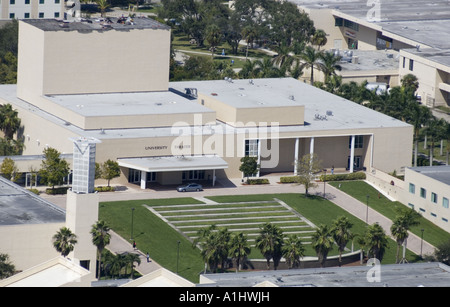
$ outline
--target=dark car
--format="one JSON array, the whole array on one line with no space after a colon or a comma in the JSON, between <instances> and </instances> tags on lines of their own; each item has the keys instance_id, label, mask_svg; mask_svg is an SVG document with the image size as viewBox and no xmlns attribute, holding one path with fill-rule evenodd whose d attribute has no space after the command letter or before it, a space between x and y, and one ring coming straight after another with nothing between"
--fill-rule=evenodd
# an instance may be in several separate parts
<instances>
[{"instance_id":1,"label":"dark car","mask_svg":"<svg viewBox=\"0 0 450 307\"><path fill-rule=\"evenodd\" d=\"M202 191L203 189L202 185L195 183L191 183L183 186L179 186L177 189L178 192L197 191Z\"/></svg>"}]
</instances>

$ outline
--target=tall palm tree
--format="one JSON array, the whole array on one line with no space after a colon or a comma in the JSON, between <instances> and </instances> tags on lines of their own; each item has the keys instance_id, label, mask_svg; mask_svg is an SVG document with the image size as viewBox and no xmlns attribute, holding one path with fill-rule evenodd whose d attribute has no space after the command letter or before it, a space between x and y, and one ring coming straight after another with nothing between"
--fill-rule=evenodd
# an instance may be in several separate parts
<instances>
[{"instance_id":1,"label":"tall palm tree","mask_svg":"<svg viewBox=\"0 0 450 307\"><path fill-rule=\"evenodd\" d=\"M320 225L316 230L312 237L312 245L316 252L320 266L324 267L327 257L328 253L332 250L334 242L332 236L331 229L326 225Z\"/></svg>"},{"instance_id":2,"label":"tall palm tree","mask_svg":"<svg viewBox=\"0 0 450 307\"><path fill-rule=\"evenodd\" d=\"M222 41L223 35L219 26L215 24L210 24L206 29L205 38L206 40L209 44L211 52L211 56L214 57L214 53L216 48L220 43Z\"/></svg>"},{"instance_id":3,"label":"tall palm tree","mask_svg":"<svg viewBox=\"0 0 450 307\"><path fill-rule=\"evenodd\" d=\"M11 104L6 104L1 106L0 107L0 129L4 132L5 138L9 140L13 139L14 134L20 127L21 121L16 110L13 109Z\"/></svg>"},{"instance_id":4,"label":"tall palm tree","mask_svg":"<svg viewBox=\"0 0 450 307\"><path fill-rule=\"evenodd\" d=\"M317 29L313 35L311 39L311 43L314 45L318 46L318 50L320 50L320 47L324 46L327 42L327 36L326 32L320 29Z\"/></svg>"},{"instance_id":5,"label":"tall palm tree","mask_svg":"<svg viewBox=\"0 0 450 307\"><path fill-rule=\"evenodd\" d=\"M133 279L134 273L134 264L136 263L139 265L141 262L141 260L138 254L134 253L127 253L125 257L125 262L126 272L129 265L131 269L130 276L130 278Z\"/></svg>"},{"instance_id":6,"label":"tall palm tree","mask_svg":"<svg viewBox=\"0 0 450 307\"><path fill-rule=\"evenodd\" d=\"M100 279L101 269L101 259L104 248L110 243L111 237L110 232L109 234L110 228L106 223L107 222L100 220L102 221L97 221L92 227L90 233L92 236L92 240L93 244L97 247L98 265L98 279Z\"/></svg>"},{"instance_id":7,"label":"tall palm tree","mask_svg":"<svg viewBox=\"0 0 450 307\"><path fill-rule=\"evenodd\" d=\"M393 222L390 229L392 235L395 239L397 244L396 257L396 263L400 262L399 261L399 256L400 246L404 244L405 241L408 236L408 231L407 231L403 222L400 218L396 218Z\"/></svg>"},{"instance_id":8,"label":"tall palm tree","mask_svg":"<svg viewBox=\"0 0 450 307\"><path fill-rule=\"evenodd\" d=\"M321 69L325 76L325 83L329 82L330 77L336 75L336 71L341 71L342 67L339 63L341 58L340 56L336 56L334 53L330 52L322 52L320 58L321 62L320 69Z\"/></svg>"},{"instance_id":9,"label":"tall palm tree","mask_svg":"<svg viewBox=\"0 0 450 307\"><path fill-rule=\"evenodd\" d=\"M259 65L261 63L258 61L245 60L247 61L244 64L242 69L238 73L241 78L247 79L251 79L256 78L259 76L261 69Z\"/></svg>"},{"instance_id":10,"label":"tall palm tree","mask_svg":"<svg viewBox=\"0 0 450 307\"><path fill-rule=\"evenodd\" d=\"M378 224L374 224L367 227L365 238L365 245L368 249L368 258L377 258L381 262L387 247L388 247L388 238L383 228Z\"/></svg>"},{"instance_id":11,"label":"tall palm tree","mask_svg":"<svg viewBox=\"0 0 450 307\"><path fill-rule=\"evenodd\" d=\"M285 241L282 250L284 259L285 258L289 268L299 267L300 265L300 258L304 257L305 248L302 243L300 237L294 234L287 237Z\"/></svg>"},{"instance_id":12,"label":"tall palm tree","mask_svg":"<svg viewBox=\"0 0 450 307\"><path fill-rule=\"evenodd\" d=\"M270 78L281 77L282 73L280 69L273 64L270 58L266 57L262 60L257 60L258 65L260 69L259 76L257 77L266 78Z\"/></svg>"},{"instance_id":13,"label":"tall palm tree","mask_svg":"<svg viewBox=\"0 0 450 307\"><path fill-rule=\"evenodd\" d=\"M257 39L258 35L256 28L252 26L248 26L244 27L241 34L246 41L246 61L248 57L248 53L249 45L253 46L253 42Z\"/></svg>"},{"instance_id":14,"label":"tall palm tree","mask_svg":"<svg viewBox=\"0 0 450 307\"><path fill-rule=\"evenodd\" d=\"M70 229L66 227L62 227L53 237L53 245L56 250L64 257L66 257L69 253L73 251L74 247L74 246L77 242L77 237Z\"/></svg>"},{"instance_id":15,"label":"tall palm tree","mask_svg":"<svg viewBox=\"0 0 450 307\"><path fill-rule=\"evenodd\" d=\"M335 220L333 222L332 230L331 230L333 238L336 243L338 247L339 253L339 266L341 266L342 258L342 253L344 250L347 244L351 239L352 241L353 236L350 230L353 225L348 219L347 217L342 216L340 217L339 217Z\"/></svg>"},{"instance_id":16,"label":"tall palm tree","mask_svg":"<svg viewBox=\"0 0 450 307\"><path fill-rule=\"evenodd\" d=\"M422 128L428 121L432 116L431 110L428 107L420 105L416 102L414 103L410 103L408 108L406 108L405 113L406 119L407 117L407 122L414 126L414 167L418 166L417 165L418 148L418 144L420 136L420 132Z\"/></svg>"},{"instance_id":17,"label":"tall palm tree","mask_svg":"<svg viewBox=\"0 0 450 307\"><path fill-rule=\"evenodd\" d=\"M433 154L435 143L441 139L444 138L445 130L444 131L445 124L445 120L443 119L437 119L436 117L432 116L432 118L428 121L426 126L425 127L424 132L427 136L427 140L430 140L430 157L429 155L430 162L430 166L432 166L433 160Z\"/></svg>"},{"instance_id":18,"label":"tall palm tree","mask_svg":"<svg viewBox=\"0 0 450 307\"><path fill-rule=\"evenodd\" d=\"M314 67L319 68L320 64L321 54L321 52L317 50L310 46L306 46L303 53L299 56L304 62L303 66L311 68L310 79L310 84L313 85L314 81Z\"/></svg>"},{"instance_id":19,"label":"tall palm tree","mask_svg":"<svg viewBox=\"0 0 450 307\"><path fill-rule=\"evenodd\" d=\"M260 233L256 240L255 246L260 250L262 255L266 258L267 269L270 269L270 260L273 259L274 265L274 269L276 269L281 258L282 253L283 239L283 234L282 230L278 227L274 225L269 223L265 223L260 229Z\"/></svg>"},{"instance_id":20,"label":"tall palm tree","mask_svg":"<svg viewBox=\"0 0 450 307\"><path fill-rule=\"evenodd\" d=\"M232 235L230 243L230 254L229 254L234 261L235 259L236 265L236 271L237 273L240 269L241 271L242 264L251 252L251 249L248 244L247 237L246 235L241 232L240 233L234 234Z\"/></svg>"}]
</instances>

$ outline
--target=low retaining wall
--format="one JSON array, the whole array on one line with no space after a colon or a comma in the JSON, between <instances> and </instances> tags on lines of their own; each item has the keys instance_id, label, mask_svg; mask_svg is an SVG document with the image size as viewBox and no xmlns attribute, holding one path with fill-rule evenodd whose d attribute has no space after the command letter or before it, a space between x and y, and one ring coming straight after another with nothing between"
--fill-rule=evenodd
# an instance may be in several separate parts
<instances>
[{"instance_id":1,"label":"low retaining wall","mask_svg":"<svg viewBox=\"0 0 450 307\"><path fill-rule=\"evenodd\" d=\"M243 268L244 269L267 270L267 263L265 259L249 259ZM318 257L305 257L301 259L299 268L319 268ZM342 255L342 265L348 264L360 261L360 250ZM325 267L332 267L339 266L339 256L331 256L326 258ZM280 262L277 268L278 270L289 269L289 268L285 261L280 261ZM271 259L270 264L270 270L273 270L273 262Z\"/></svg>"}]
</instances>

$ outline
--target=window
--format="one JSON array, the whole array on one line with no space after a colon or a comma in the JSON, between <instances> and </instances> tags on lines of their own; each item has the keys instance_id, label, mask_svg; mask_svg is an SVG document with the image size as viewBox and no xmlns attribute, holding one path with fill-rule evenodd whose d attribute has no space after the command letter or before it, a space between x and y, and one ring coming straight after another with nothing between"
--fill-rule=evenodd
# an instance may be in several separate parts
<instances>
[{"instance_id":1,"label":"window","mask_svg":"<svg viewBox=\"0 0 450 307\"><path fill-rule=\"evenodd\" d=\"M30 13L24 13L24 18L30 18Z\"/></svg>"},{"instance_id":2,"label":"window","mask_svg":"<svg viewBox=\"0 0 450 307\"><path fill-rule=\"evenodd\" d=\"M413 194L415 194L415 185L411 183L409 183L409 192Z\"/></svg>"},{"instance_id":3,"label":"window","mask_svg":"<svg viewBox=\"0 0 450 307\"><path fill-rule=\"evenodd\" d=\"M414 204L410 203L408 203L408 206L412 209L414 209Z\"/></svg>"},{"instance_id":4,"label":"window","mask_svg":"<svg viewBox=\"0 0 450 307\"><path fill-rule=\"evenodd\" d=\"M30 4L30 0L25 0L25 4L27 5Z\"/></svg>"},{"instance_id":5,"label":"window","mask_svg":"<svg viewBox=\"0 0 450 307\"><path fill-rule=\"evenodd\" d=\"M355 137L355 141L354 148L363 148L364 143L363 142L364 137L361 135L356 135ZM351 147L352 135L351 137L350 135L349 140L349 150Z\"/></svg>"},{"instance_id":6,"label":"window","mask_svg":"<svg viewBox=\"0 0 450 307\"><path fill-rule=\"evenodd\" d=\"M409 70L412 71L413 71L414 65L414 60L410 59L409 62Z\"/></svg>"},{"instance_id":7,"label":"window","mask_svg":"<svg viewBox=\"0 0 450 307\"><path fill-rule=\"evenodd\" d=\"M60 3L60 0L54 0L56 1L53 3L58 4Z\"/></svg>"},{"instance_id":8,"label":"window","mask_svg":"<svg viewBox=\"0 0 450 307\"><path fill-rule=\"evenodd\" d=\"M39 4L45 4L45 0L39 0Z\"/></svg>"},{"instance_id":9,"label":"window","mask_svg":"<svg viewBox=\"0 0 450 307\"><path fill-rule=\"evenodd\" d=\"M348 20L344 19L344 26L353 30L358 31L359 31L359 24L353 22Z\"/></svg>"},{"instance_id":10,"label":"window","mask_svg":"<svg viewBox=\"0 0 450 307\"><path fill-rule=\"evenodd\" d=\"M431 200L433 203L437 203L438 199L437 201L438 197L437 194L433 192L431 194Z\"/></svg>"},{"instance_id":11,"label":"window","mask_svg":"<svg viewBox=\"0 0 450 307\"><path fill-rule=\"evenodd\" d=\"M60 17L60 13L59 12L55 12L54 15L55 18L59 18Z\"/></svg>"},{"instance_id":12,"label":"window","mask_svg":"<svg viewBox=\"0 0 450 307\"><path fill-rule=\"evenodd\" d=\"M422 198L426 198L426 189L422 188L420 188L420 195Z\"/></svg>"},{"instance_id":13,"label":"window","mask_svg":"<svg viewBox=\"0 0 450 307\"><path fill-rule=\"evenodd\" d=\"M443 199L442 203L443 207L448 209L449 207L449 199L445 197L443 197Z\"/></svg>"},{"instance_id":14,"label":"window","mask_svg":"<svg viewBox=\"0 0 450 307\"><path fill-rule=\"evenodd\" d=\"M256 157L259 156L258 151L258 140L245 140L245 156L252 156Z\"/></svg>"},{"instance_id":15,"label":"window","mask_svg":"<svg viewBox=\"0 0 450 307\"><path fill-rule=\"evenodd\" d=\"M15 17L15 13L10 13L9 16L10 19L14 19Z\"/></svg>"},{"instance_id":16,"label":"window","mask_svg":"<svg viewBox=\"0 0 450 307\"><path fill-rule=\"evenodd\" d=\"M405 68L406 63L406 59L407 58L403 57L403 62L402 67Z\"/></svg>"},{"instance_id":17,"label":"window","mask_svg":"<svg viewBox=\"0 0 450 307\"><path fill-rule=\"evenodd\" d=\"M39 13L39 18L44 18L44 13L42 12Z\"/></svg>"},{"instance_id":18,"label":"window","mask_svg":"<svg viewBox=\"0 0 450 307\"><path fill-rule=\"evenodd\" d=\"M335 17L335 26L343 26L343 18L337 17Z\"/></svg>"},{"instance_id":19,"label":"window","mask_svg":"<svg viewBox=\"0 0 450 307\"><path fill-rule=\"evenodd\" d=\"M15 4L15 0L10 0L10 4L13 5Z\"/></svg>"},{"instance_id":20,"label":"window","mask_svg":"<svg viewBox=\"0 0 450 307\"><path fill-rule=\"evenodd\" d=\"M431 212L430 211L430 215L434 217L438 217L437 216L435 213Z\"/></svg>"}]
</instances>

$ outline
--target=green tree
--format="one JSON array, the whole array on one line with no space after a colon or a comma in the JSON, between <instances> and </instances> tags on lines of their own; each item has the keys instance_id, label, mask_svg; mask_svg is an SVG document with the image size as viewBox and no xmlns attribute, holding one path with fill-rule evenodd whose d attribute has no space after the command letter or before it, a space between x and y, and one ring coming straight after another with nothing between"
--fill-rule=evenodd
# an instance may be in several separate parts
<instances>
[{"instance_id":1,"label":"green tree","mask_svg":"<svg viewBox=\"0 0 450 307\"><path fill-rule=\"evenodd\" d=\"M322 53L322 52L318 51L312 47L310 46L306 46L303 53L299 56L303 61L303 62L304 67L310 68L310 84L313 85L314 83L314 68L316 68L320 69L320 61Z\"/></svg>"},{"instance_id":2,"label":"green tree","mask_svg":"<svg viewBox=\"0 0 450 307\"><path fill-rule=\"evenodd\" d=\"M429 120L432 116L431 110L428 107L420 105L420 104L416 102L410 104L410 107L405 109L405 114L407 118L407 122L414 126L414 167L418 166L417 165L418 148L418 144L420 137L420 132L422 128Z\"/></svg>"},{"instance_id":3,"label":"green tree","mask_svg":"<svg viewBox=\"0 0 450 307\"><path fill-rule=\"evenodd\" d=\"M390 229L392 235L395 239L397 244L396 263L400 262L399 261L399 254L400 246L404 245L404 248L406 248L406 241L409 235L408 232L411 228L411 227L419 225L421 223L419 222L421 215L411 208L401 208L397 210L397 214Z\"/></svg>"},{"instance_id":4,"label":"green tree","mask_svg":"<svg viewBox=\"0 0 450 307\"><path fill-rule=\"evenodd\" d=\"M368 250L368 258L377 258L381 262L385 253L385 252L388 247L388 241L389 239L384 230L379 224L375 224L368 226L365 236L365 245Z\"/></svg>"},{"instance_id":5,"label":"green tree","mask_svg":"<svg viewBox=\"0 0 450 307\"><path fill-rule=\"evenodd\" d=\"M41 168L39 172L42 181L46 184L50 186L54 189L54 186L62 184L63 180L69 173L69 164L65 159L61 158L61 154L54 148L49 147L45 148L43 152L44 158L41 164Z\"/></svg>"},{"instance_id":6,"label":"green tree","mask_svg":"<svg viewBox=\"0 0 450 307\"><path fill-rule=\"evenodd\" d=\"M331 229L326 225L320 225L316 230L312 237L312 245L318 257L318 261L321 267L324 267L327 259L328 253L332 250L334 242L333 240L332 233Z\"/></svg>"},{"instance_id":7,"label":"green tree","mask_svg":"<svg viewBox=\"0 0 450 307\"><path fill-rule=\"evenodd\" d=\"M197 238L193 242L193 247L197 246L200 248L202 257L205 262L205 269L207 264L212 272L216 272L220 262L222 264L222 268L224 268L224 264L229 254L229 244L231 233L225 228L218 229L215 224L210 226L205 228L200 229L197 233Z\"/></svg>"},{"instance_id":8,"label":"green tree","mask_svg":"<svg viewBox=\"0 0 450 307\"><path fill-rule=\"evenodd\" d=\"M221 42L223 38L223 35L219 26L215 24L212 24L206 27L206 29L205 38L209 45L210 46L211 56L214 57L214 53L216 49L216 48Z\"/></svg>"},{"instance_id":9,"label":"green tree","mask_svg":"<svg viewBox=\"0 0 450 307\"><path fill-rule=\"evenodd\" d=\"M5 104L0 107L0 128L4 133L6 139L13 139L13 137L16 132L20 127L21 121L16 110L13 109L11 104Z\"/></svg>"},{"instance_id":10,"label":"green tree","mask_svg":"<svg viewBox=\"0 0 450 307\"><path fill-rule=\"evenodd\" d=\"M300 237L299 238L296 234L288 236L286 240L285 238L284 244L282 250L283 257L286 259L286 262L289 268L296 268L300 266L300 259L304 256L305 250L305 248L302 243Z\"/></svg>"},{"instance_id":11,"label":"green tree","mask_svg":"<svg viewBox=\"0 0 450 307\"><path fill-rule=\"evenodd\" d=\"M435 257L437 261L441 262L447 265L450 265L450 240L447 240L447 241L439 243L436 247L434 254L434 258Z\"/></svg>"},{"instance_id":12,"label":"green tree","mask_svg":"<svg viewBox=\"0 0 450 307\"><path fill-rule=\"evenodd\" d=\"M320 69L321 69L325 76L325 83L328 83L330 78L331 77L336 75L336 71L338 71L342 70L342 66L338 64L340 61L341 57L339 56L334 55L334 53L330 52L323 52L320 57L321 61Z\"/></svg>"},{"instance_id":13,"label":"green tree","mask_svg":"<svg viewBox=\"0 0 450 307\"><path fill-rule=\"evenodd\" d=\"M433 153L435 145L436 142L441 140L441 139L445 138L445 120L443 119L437 119L436 117L432 116L430 120L427 123L424 129L424 133L427 135L427 139L430 143L430 153L429 157L430 161L430 166L432 166L433 160Z\"/></svg>"},{"instance_id":14,"label":"green tree","mask_svg":"<svg viewBox=\"0 0 450 307\"><path fill-rule=\"evenodd\" d=\"M111 180L120 176L120 168L118 162L109 159L103 163L102 166L101 172L102 176L102 178L108 181L108 188L110 185L110 180Z\"/></svg>"},{"instance_id":15,"label":"green tree","mask_svg":"<svg viewBox=\"0 0 450 307\"><path fill-rule=\"evenodd\" d=\"M70 229L66 227L62 227L53 237L52 239L53 241L53 245L57 252L61 253L62 256L65 257L71 252L73 251L74 247L74 246L77 242L77 237Z\"/></svg>"},{"instance_id":16,"label":"green tree","mask_svg":"<svg viewBox=\"0 0 450 307\"><path fill-rule=\"evenodd\" d=\"M253 48L253 44L256 39L257 39L258 35L257 29L253 26L245 26L242 30L242 36L244 40L245 38L246 44L246 61L248 57L248 53L249 47L250 45L252 49Z\"/></svg>"},{"instance_id":17,"label":"green tree","mask_svg":"<svg viewBox=\"0 0 450 307\"><path fill-rule=\"evenodd\" d=\"M9 255L1 253L0 254L0 280L3 279L10 277L14 274L16 270L14 265L9 259Z\"/></svg>"},{"instance_id":18,"label":"green tree","mask_svg":"<svg viewBox=\"0 0 450 307\"><path fill-rule=\"evenodd\" d=\"M265 257L267 265L267 269L270 269L270 261L272 258L274 265L274 269L276 270L278 266L280 260L282 256L283 238L283 233L281 229L275 225L269 223L265 223L260 229L260 233L256 239L255 246L260 250L262 255Z\"/></svg>"},{"instance_id":19,"label":"green tree","mask_svg":"<svg viewBox=\"0 0 450 307\"><path fill-rule=\"evenodd\" d=\"M240 159L241 163L240 168L239 166L239 171L243 172L244 176L247 177L247 183L248 181L250 176L253 176L257 174L259 170L260 166L257 162L257 157L245 156Z\"/></svg>"},{"instance_id":20,"label":"green tree","mask_svg":"<svg viewBox=\"0 0 450 307\"><path fill-rule=\"evenodd\" d=\"M322 171L321 162L316 154L306 154L298 161L297 166L297 183L305 187L305 195L308 196L309 190L318 185L314 181L317 174Z\"/></svg>"},{"instance_id":21,"label":"green tree","mask_svg":"<svg viewBox=\"0 0 450 307\"><path fill-rule=\"evenodd\" d=\"M318 46L318 50L320 50L320 47L326 45L327 41L327 35L325 31L321 29L316 29L311 39L311 43L314 45Z\"/></svg>"},{"instance_id":22,"label":"green tree","mask_svg":"<svg viewBox=\"0 0 450 307\"><path fill-rule=\"evenodd\" d=\"M236 272L237 272L242 269L242 265L245 260L246 260L251 251L251 249L248 244L247 236L244 233L240 232L241 233L236 233L232 234L230 242L229 253L230 251L230 256L236 263Z\"/></svg>"},{"instance_id":23,"label":"green tree","mask_svg":"<svg viewBox=\"0 0 450 307\"><path fill-rule=\"evenodd\" d=\"M15 182L19 179L20 175L18 167L16 166L14 161L10 158L7 157L3 159L3 161L0 166L0 173L7 179L13 182Z\"/></svg>"},{"instance_id":24,"label":"green tree","mask_svg":"<svg viewBox=\"0 0 450 307\"><path fill-rule=\"evenodd\" d=\"M337 219L333 221L333 225L331 230L333 238L338 247L339 255L339 266L341 266L342 260L342 254L346 247L347 243L351 240L352 240L353 236L350 230L353 225L348 219L347 217L342 216L337 218Z\"/></svg>"},{"instance_id":25,"label":"green tree","mask_svg":"<svg viewBox=\"0 0 450 307\"><path fill-rule=\"evenodd\" d=\"M97 248L98 265L97 270L98 268L97 278L100 279L101 273L101 267L102 253L106 246L110 244L111 236L110 232L110 228L105 221L100 220L93 224L91 228L90 233L92 237L92 242Z\"/></svg>"},{"instance_id":26,"label":"green tree","mask_svg":"<svg viewBox=\"0 0 450 307\"><path fill-rule=\"evenodd\" d=\"M127 272L127 268L130 267L130 278L133 279L134 273L135 263L140 266L141 260L138 254L134 253L127 253L125 257L125 267Z\"/></svg>"}]
</instances>

